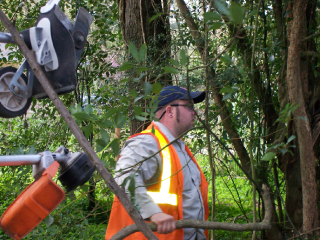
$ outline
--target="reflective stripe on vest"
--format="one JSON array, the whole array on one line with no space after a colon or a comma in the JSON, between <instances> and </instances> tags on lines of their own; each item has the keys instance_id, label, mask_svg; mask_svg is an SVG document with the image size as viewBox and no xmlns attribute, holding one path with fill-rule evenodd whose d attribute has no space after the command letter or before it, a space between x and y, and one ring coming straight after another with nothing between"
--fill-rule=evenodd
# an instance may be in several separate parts
<instances>
[{"instance_id":1,"label":"reflective stripe on vest","mask_svg":"<svg viewBox=\"0 0 320 240\"><path fill-rule=\"evenodd\" d=\"M164 148L168 143L159 131L153 128L154 132L150 129L144 131L141 133L150 133L152 132L159 141L160 147L160 149L164 149L161 151L162 155L162 167L161 186L159 192L149 191L147 191L147 194L152 198L155 203L160 204L168 204L172 205L177 206L177 196L178 195L169 193L170 185L170 181L172 173L170 152L168 147Z\"/></svg>"}]
</instances>

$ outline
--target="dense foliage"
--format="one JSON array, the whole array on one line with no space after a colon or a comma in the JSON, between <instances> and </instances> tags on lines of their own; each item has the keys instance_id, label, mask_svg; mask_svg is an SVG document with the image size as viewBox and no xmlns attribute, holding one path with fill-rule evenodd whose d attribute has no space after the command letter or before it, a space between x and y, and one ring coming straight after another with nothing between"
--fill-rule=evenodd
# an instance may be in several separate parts
<instances>
[{"instance_id":1,"label":"dense foliage","mask_svg":"<svg viewBox=\"0 0 320 240\"><path fill-rule=\"evenodd\" d=\"M255 187L268 184L275 199L272 226L270 231L256 233L258 239L285 239L316 227L309 229L302 215L304 209L302 193L303 177L300 166L301 152L308 147L298 141L299 131L296 121L305 121L314 134L312 148L315 156L319 156L318 150L317 119L319 104L319 56L317 52L317 35L304 41L305 45L295 60L301 62L300 70L306 75L303 87L304 103L292 101L290 79L286 79L290 57L289 53L291 26L298 1L196 1L161 1L169 6L158 12L154 8L150 19L143 19L145 27L151 25L155 28L167 19L170 26L166 25L169 42L170 55L160 43L164 35L159 34L138 44L131 42L123 37L122 28L126 26L119 11L121 1L61 1L58 6L74 21L79 7L87 9L94 19L83 55L77 71L77 90L61 98L109 172L113 172L116 157L125 139L129 137L131 122L153 120L154 97L167 82L194 90L207 90L208 101L197 105L198 118L197 128L186 135L185 140L197 157L207 178L211 182L209 202L212 208L209 220L225 222L246 223L263 219L263 205ZM25 238L27 239L103 239L108 221L113 195L96 172L91 181L67 195L63 203L42 223ZM39 100L34 99L27 115L13 119L0 119L0 155L33 154L47 150L54 151L62 144L72 152L82 151L78 143L49 99ZM26 186L33 181L31 166L26 166L0 167L0 210L1 214ZM0 7L20 31L34 26L40 9L47 1L34 1L0 0ZM305 10L299 9L306 19L304 37L316 34L319 20L316 0L309 0ZM0 57L0 67L12 65L17 67L24 58L14 44L6 44ZM256 234L251 232L246 233L215 231L215 239L249 239ZM305 109L306 115L296 115L299 106ZM158 61L154 59L159 48L163 53ZM115 128L121 128L120 140L115 135ZM257 186L253 186L247 175L255 180ZM313 161L317 163L313 170L319 170L318 158ZM7 239L1 230L0 239ZM6 31L0 22L0 31ZM319 193L314 203L319 203Z\"/></svg>"}]
</instances>

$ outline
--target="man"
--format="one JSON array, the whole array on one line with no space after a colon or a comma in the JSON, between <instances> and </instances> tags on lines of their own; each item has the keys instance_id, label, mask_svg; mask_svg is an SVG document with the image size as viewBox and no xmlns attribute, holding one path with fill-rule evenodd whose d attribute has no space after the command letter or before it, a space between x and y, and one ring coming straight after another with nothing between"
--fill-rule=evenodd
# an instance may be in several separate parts
<instances>
[{"instance_id":1,"label":"man","mask_svg":"<svg viewBox=\"0 0 320 240\"><path fill-rule=\"evenodd\" d=\"M189 92L185 89L175 86L163 87L158 98L158 107L156 111L156 118L160 121L155 121L144 131L129 138L122 149L120 158L117 163L115 178L118 184L124 187L144 219L156 223L158 227L156 235L159 239L172 240L200 240L207 239L206 235L202 229L187 228L183 229L175 229L175 221L184 219L207 220L208 214L207 194L208 184L195 159L183 141L177 138L194 125L195 116L194 103L198 103L204 100L206 96L205 92ZM113 235L124 227L134 223L124 209L119 200L115 197L106 234L106 239L110 239ZM140 232L130 235L127 239L146 239ZM162 152L158 153L161 148ZM166 147L171 142L173 143Z\"/></svg>"}]
</instances>

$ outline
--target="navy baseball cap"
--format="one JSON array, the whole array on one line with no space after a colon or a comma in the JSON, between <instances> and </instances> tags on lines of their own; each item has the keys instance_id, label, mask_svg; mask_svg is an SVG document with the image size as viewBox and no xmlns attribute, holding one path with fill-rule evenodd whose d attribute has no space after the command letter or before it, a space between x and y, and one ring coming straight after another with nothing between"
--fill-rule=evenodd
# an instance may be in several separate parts
<instances>
[{"instance_id":1,"label":"navy baseball cap","mask_svg":"<svg viewBox=\"0 0 320 240\"><path fill-rule=\"evenodd\" d=\"M193 99L194 103L198 103L203 101L206 97L206 93L203 91L195 92L187 91L187 89L176 86L167 86L162 89L158 97L158 106L156 112L161 108L172 102L176 100L184 100Z\"/></svg>"}]
</instances>

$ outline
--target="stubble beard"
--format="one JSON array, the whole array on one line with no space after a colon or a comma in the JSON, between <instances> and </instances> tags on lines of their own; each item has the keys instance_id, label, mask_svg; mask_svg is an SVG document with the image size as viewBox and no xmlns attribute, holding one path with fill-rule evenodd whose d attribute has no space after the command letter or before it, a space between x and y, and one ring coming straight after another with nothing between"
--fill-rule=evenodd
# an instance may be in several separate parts
<instances>
[{"instance_id":1,"label":"stubble beard","mask_svg":"<svg viewBox=\"0 0 320 240\"><path fill-rule=\"evenodd\" d=\"M179 124L180 122L180 111L178 106L176 109L176 119Z\"/></svg>"},{"instance_id":2,"label":"stubble beard","mask_svg":"<svg viewBox=\"0 0 320 240\"><path fill-rule=\"evenodd\" d=\"M180 111L178 107L176 110L176 119L177 123L181 124L180 123ZM181 134L186 131L191 129L192 128L194 124L190 123L188 127L185 129L184 130Z\"/></svg>"}]
</instances>

